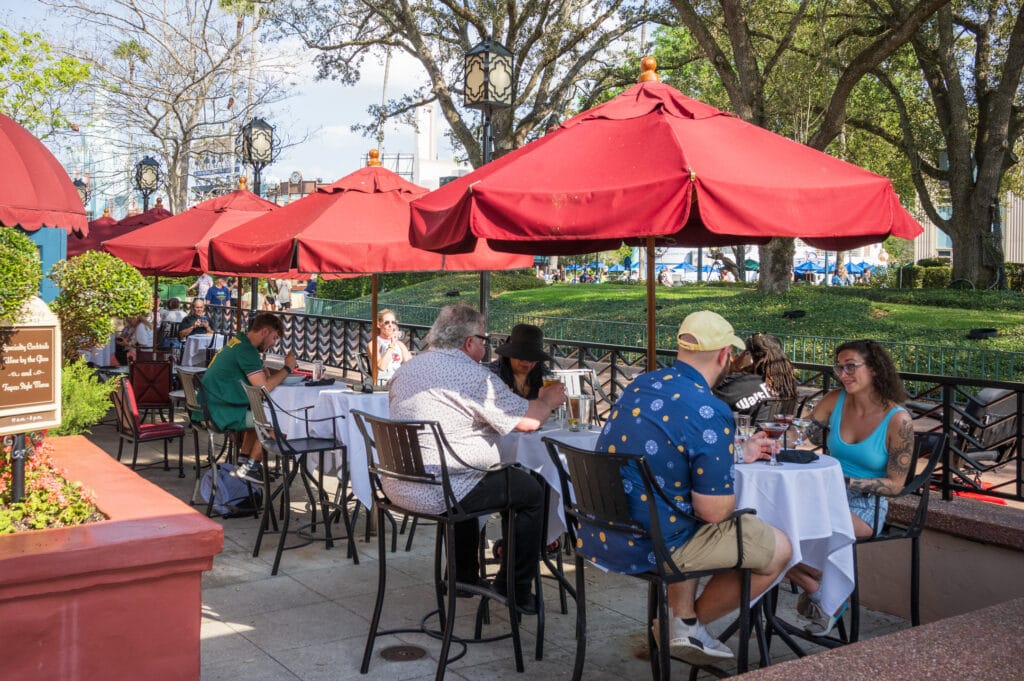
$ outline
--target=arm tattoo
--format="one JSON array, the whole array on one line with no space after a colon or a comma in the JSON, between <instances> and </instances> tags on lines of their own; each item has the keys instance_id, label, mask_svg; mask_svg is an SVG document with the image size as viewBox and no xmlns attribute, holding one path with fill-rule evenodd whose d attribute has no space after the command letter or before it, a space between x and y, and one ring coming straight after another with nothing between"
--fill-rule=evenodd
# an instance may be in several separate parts
<instances>
[{"instance_id":1,"label":"arm tattoo","mask_svg":"<svg viewBox=\"0 0 1024 681\"><path fill-rule=\"evenodd\" d=\"M823 446L827 438L828 428L826 424L812 418L811 424L807 426L806 433L808 439L817 446Z\"/></svg>"},{"instance_id":2,"label":"arm tattoo","mask_svg":"<svg viewBox=\"0 0 1024 681\"><path fill-rule=\"evenodd\" d=\"M889 456L886 468L887 477L859 479L852 480L849 486L851 490L861 492L891 496L898 494L905 486L907 476L913 462L914 442L914 433L912 423L907 420L898 426L894 444L890 447Z\"/></svg>"}]
</instances>

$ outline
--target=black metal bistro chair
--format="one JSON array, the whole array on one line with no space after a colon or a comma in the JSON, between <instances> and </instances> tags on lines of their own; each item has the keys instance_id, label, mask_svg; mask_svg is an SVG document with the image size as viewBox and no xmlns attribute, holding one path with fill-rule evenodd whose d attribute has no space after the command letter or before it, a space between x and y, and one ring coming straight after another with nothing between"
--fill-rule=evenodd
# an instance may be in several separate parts
<instances>
[{"instance_id":1,"label":"black metal bistro chair","mask_svg":"<svg viewBox=\"0 0 1024 681\"><path fill-rule=\"evenodd\" d=\"M648 628L648 642L653 679L670 680L669 620L667 588L669 584L737 570L741 573L741 602L738 632L737 672L744 673L748 665L747 649L751 628L750 606L751 570L739 568L743 560L742 531L737 530L737 564L728 568L698 571L683 571L674 561L665 543L660 526L656 498L669 506L677 507L656 482L648 463L639 455L595 452L578 448L546 436L544 440L561 479L563 505L567 520L573 524L578 538L581 524L599 526L603 532L650 540L655 554L656 569L633 575L648 582L648 621L658 621L659 640L655 641L653 632ZM583 677L587 635L584 565L586 557L577 549L575 553L575 585L577 609L577 644L573 680L578 681ZM626 467L636 470L644 487L648 516L645 524L631 515L629 499L624 489L623 471ZM745 515L756 513L751 509L739 509L731 515L741 524ZM679 515L689 515L678 510Z\"/></svg>"},{"instance_id":2,"label":"black metal bistro chair","mask_svg":"<svg viewBox=\"0 0 1024 681\"><path fill-rule=\"evenodd\" d=\"M467 642L454 637L457 592L484 597L477 613L475 641L482 642L512 637L515 666L518 672L524 671L518 612L515 602L514 572L515 552L514 532L509 532L504 546L508 563L506 590L507 598L484 584L457 581L454 550L455 524L462 521L487 517L495 513L507 513L509 527L515 526L515 512L507 505L499 505L479 511L467 512L460 505L451 488L449 474L449 461L471 468L456 455L438 423L433 421L395 421L353 409L352 415L366 443L368 455L368 467L378 519L378 586L375 604L360 671L367 674L376 638L385 635L403 633L435 633L426 629L426 622L436 614L439 618L441 646L435 680L442 681L448 664L465 656ZM390 514L402 514L435 522L437 529L434 558L437 609L424 617L420 628L379 630L387 581L387 545L385 528ZM443 499L444 511L437 513L425 512L400 506L385 493L385 486L401 484L415 485L434 489ZM487 638L481 637L481 627L489 598L508 607L511 633ZM429 441L439 454L439 465L425 466L422 445ZM535 581L539 619L543 611L539 573ZM459 654L448 657L453 641L463 647Z\"/></svg>"},{"instance_id":3,"label":"black metal bistro chair","mask_svg":"<svg viewBox=\"0 0 1024 681\"><path fill-rule=\"evenodd\" d=\"M328 452L340 451L344 458L346 451L345 445L338 437L335 417L312 419L305 413L285 410L274 402L265 386L253 386L244 380L240 380L248 398L253 417L253 425L266 457L270 455L278 457L281 467L281 473L275 489L271 489L271 476L264 460L263 516L254 547L253 556L258 557L264 534L269 531L270 520L274 514L274 500L280 498L280 523L278 543L272 568L272 575L277 575L283 551L308 545L313 539L291 546L286 546L291 514L291 486L297 475L301 479L310 505L311 523L298 529L302 532L307 527L314 533L318 523L323 525L323 538L327 549L334 547L331 527L333 515L330 497L323 485L325 458ZM285 414L302 422L305 435L298 437L286 437L280 423L281 416ZM310 425L320 422L330 422L330 436L315 436L311 434ZM318 456L317 476L313 476L308 470L306 462L310 453ZM342 514L345 523L350 553L354 552L352 533L347 514Z\"/></svg>"}]
</instances>

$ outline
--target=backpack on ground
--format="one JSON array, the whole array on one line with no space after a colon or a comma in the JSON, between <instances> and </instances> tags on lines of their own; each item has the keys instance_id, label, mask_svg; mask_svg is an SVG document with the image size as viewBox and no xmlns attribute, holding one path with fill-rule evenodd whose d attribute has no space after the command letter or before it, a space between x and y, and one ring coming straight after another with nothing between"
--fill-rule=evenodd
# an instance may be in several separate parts
<instances>
[{"instance_id":1,"label":"backpack on ground","mask_svg":"<svg viewBox=\"0 0 1024 681\"><path fill-rule=\"evenodd\" d=\"M262 495L262 489L258 486L250 486L246 481L232 475L235 468L232 464L223 463L217 465L217 482L212 507L214 512L224 517L232 517L244 515L250 516L259 505ZM200 494L204 502L209 503L210 496L213 491L213 469L205 471L200 483Z\"/></svg>"}]
</instances>

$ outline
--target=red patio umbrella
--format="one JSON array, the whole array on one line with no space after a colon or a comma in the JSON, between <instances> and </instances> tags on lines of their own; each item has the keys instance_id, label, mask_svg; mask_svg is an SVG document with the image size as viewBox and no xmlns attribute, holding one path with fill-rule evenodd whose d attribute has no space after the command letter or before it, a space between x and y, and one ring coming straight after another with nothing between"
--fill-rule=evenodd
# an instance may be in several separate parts
<instances>
[{"instance_id":1,"label":"red patio umbrella","mask_svg":"<svg viewBox=\"0 0 1024 681\"><path fill-rule=\"evenodd\" d=\"M118 226L123 230L134 229L139 227L146 226L173 216L173 214L164 207L162 203L162 198L158 197L154 207L146 211L127 216L118 222Z\"/></svg>"},{"instance_id":2,"label":"red patio umbrella","mask_svg":"<svg viewBox=\"0 0 1024 681\"><path fill-rule=\"evenodd\" d=\"M68 174L46 146L23 127L0 113L0 161L2 165L4 182L0 182L0 224L12 227L16 225L31 233L44 226L65 228L68 232L89 233L83 203Z\"/></svg>"},{"instance_id":3,"label":"red patio umbrella","mask_svg":"<svg viewBox=\"0 0 1024 681\"><path fill-rule=\"evenodd\" d=\"M88 222L89 232L87 236L77 234L67 239L67 257L71 258L91 250L101 250L101 242L132 231L132 227L126 230L121 228L118 221L109 216L109 209L104 209L104 216Z\"/></svg>"},{"instance_id":4,"label":"red patio umbrella","mask_svg":"<svg viewBox=\"0 0 1024 681\"><path fill-rule=\"evenodd\" d=\"M653 369L655 356L653 250L655 245L704 246L767 242L771 237L798 237L817 247L843 251L895 235L912 239L923 231L901 205L888 179L780 136L686 96L660 82L641 82L617 97L563 123L558 129L413 202L410 240L416 246L449 253L465 252L484 239L494 250L549 254L581 254L617 248L623 240L638 241L648 247L648 366Z\"/></svg>"},{"instance_id":5,"label":"red patio umbrella","mask_svg":"<svg viewBox=\"0 0 1024 681\"><path fill-rule=\"evenodd\" d=\"M220 271L272 272L291 268L300 272L354 275L372 274L371 316L375 319L377 306L377 274L383 272L459 270L495 270L531 267L532 257L496 252L482 244L466 253L448 257L409 245L409 201L426 194L428 190L407 181L390 170L368 165L274 212L212 238L210 250L211 266ZM376 352L371 352L373 372L376 373Z\"/></svg>"},{"instance_id":6,"label":"red patio umbrella","mask_svg":"<svg viewBox=\"0 0 1024 681\"><path fill-rule=\"evenodd\" d=\"M157 222L135 229L130 233L102 242L103 249L137 268L144 274L155 276L154 291L160 275L171 276L196 275L211 271L208 261L209 240L215 235L276 209L276 204L261 198L246 189L243 177L238 190L202 202L188 210L166 219L156 218ZM134 217L139 218L152 214L161 206ZM154 330L157 312L154 308Z\"/></svg>"}]
</instances>

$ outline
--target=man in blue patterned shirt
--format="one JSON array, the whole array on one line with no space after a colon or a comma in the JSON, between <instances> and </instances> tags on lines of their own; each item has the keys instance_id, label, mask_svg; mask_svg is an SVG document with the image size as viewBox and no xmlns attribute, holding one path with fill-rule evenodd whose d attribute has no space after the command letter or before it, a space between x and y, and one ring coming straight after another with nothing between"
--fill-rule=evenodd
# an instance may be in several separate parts
<instances>
[{"instance_id":1,"label":"man in blue patterned shirt","mask_svg":"<svg viewBox=\"0 0 1024 681\"><path fill-rule=\"evenodd\" d=\"M746 348L726 320L714 312L702 311L688 315L679 328L677 361L671 366L639 375L618 399L598 440L597 451L639 454L646 458L658 484L675 503L671 507L658 498L659 520L664 539L677 565L688 571L730 566L736 564L736 522L727 518L735 510L733 434L734 420L728 405L713 395L712 389L729 371L732 348ZM672 612L670 639L672 655L693 664L706 664L733 657L729 648L708 633L704 625L738 608L740 595L739 573L718 574L709 580L700 598L695 601L697 579L669 586L669 605ZM752 569L751 589L754 596L763 592L786 567L792 551L786 535L752 515L742 520L744 566ZM580 551L599 565L613 571L634 574L654 569L654 556L650 542L585 528L580 534ZM647 522L647 505L635 470L626 470L626 486L634 517ZM761 433L748 442L743 458L749 462L761 457L768 440ZM677 512L698 516L700 524Z\"/></svg>"}]
</instances>

